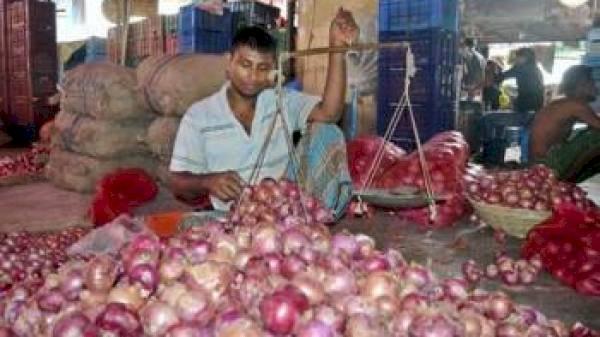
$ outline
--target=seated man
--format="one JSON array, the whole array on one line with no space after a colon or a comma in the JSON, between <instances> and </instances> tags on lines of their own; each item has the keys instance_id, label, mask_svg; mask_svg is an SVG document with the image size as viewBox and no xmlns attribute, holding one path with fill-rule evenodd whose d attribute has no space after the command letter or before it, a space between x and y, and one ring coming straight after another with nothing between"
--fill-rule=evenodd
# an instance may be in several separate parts
<instances>
[{"instance_id":1,"label":"seated man","mask_svg":"<svg viewBox=\"0 0 600 337\"><path fill-rule=\"evenodd\" d=\"M228 81L220 91L205 99L192 105L182 119L175 142L170 168L171 187L175 195L182 199L191 201L208 194L215 210L228 210L232 202L239 197L245 185L255 183L266 177L278 179L286 176L304 178L299 185L320 199L339 216L351 197L351 184L347 167L343 134L333 125L340 120L345 101L346 75L345 52L330 52L325 88L322 99L292 90L284 90L283 112L289 132L303 131L304 135L297 146L298 154L301 159L299 168L291 165L287 136L280 119L272 132L261 169L256 172L256 164L271 127L277 100L271 75L276 66L276 41L263 29L256 27L247 27L238 31L234 37L226 68ZM351 13L340 8L330 27L330 47L346 47L358 38L358 28ZM258 173L251 182L253 173Z\"/></svg>"},{"instance_id":2,"label":"seated man","mask_svg":"<svg viewBox=\"0 0 600 337\"><path fill-rule=\"evenodd\" d=\"M588 167L600 154L600 119L590 107L590 103L595 100L598 92L592 76L591 68L583 65L577 65L568 69L559 88L564 97L554 101L542 109L535 117L531 128L529 149L531 163L543 163L555 170L561 180L576 182L582 181L594 174L596 170ZM573 127L576 122L587 123L588 129L573 135Z\"/></svg>"}]
</instances>

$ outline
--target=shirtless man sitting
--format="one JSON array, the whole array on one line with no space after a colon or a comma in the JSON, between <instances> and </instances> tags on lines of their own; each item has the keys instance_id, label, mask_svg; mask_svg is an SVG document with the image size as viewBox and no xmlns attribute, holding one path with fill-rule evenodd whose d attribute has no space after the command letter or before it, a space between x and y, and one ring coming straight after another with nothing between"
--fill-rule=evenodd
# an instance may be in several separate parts
<instances>
[{"instance_id":1,"label":"shirtless man sitting","mask_svg":"<svg viewBox=\"0 0 600 337\"><path fill-rule=\"evenodd\" d=\"M591 68L583 65L577 65L568 69L559 88L564 97L554 101L537 113L531 127L529 153L530 151L530 162L543 163L555 170L560 179L577 182L590 176L581 176L581 170L600 154L600 119L594 112L589 104L597 98L598 90L592 77ZM576 122L587 123L588 129L573 135L573 127Z\"/></svg>"}]
</instances>

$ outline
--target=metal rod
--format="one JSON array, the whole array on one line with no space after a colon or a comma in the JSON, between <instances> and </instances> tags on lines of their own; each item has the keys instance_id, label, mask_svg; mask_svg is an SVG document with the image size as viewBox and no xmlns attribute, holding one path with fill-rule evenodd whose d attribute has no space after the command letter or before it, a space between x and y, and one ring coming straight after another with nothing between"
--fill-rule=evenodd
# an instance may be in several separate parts
<instances>
[{"instance_id":1,"label":"metal rod","mask_svg":"<svg viewBox=\"0 0 600 337\"><path fill-rule=\"evenodd\" d=\"M387 43L371 43L357 44L345 47L323 47L301 50L290 52L284 52L280 54L280 58L286 59L294 57L308 56L311 55L324 54L332 52L344 52L352 50L364 50L383 49L387 49L405 47L410 45L406 42L391 42Z\"/></svg>"}]
</instances>

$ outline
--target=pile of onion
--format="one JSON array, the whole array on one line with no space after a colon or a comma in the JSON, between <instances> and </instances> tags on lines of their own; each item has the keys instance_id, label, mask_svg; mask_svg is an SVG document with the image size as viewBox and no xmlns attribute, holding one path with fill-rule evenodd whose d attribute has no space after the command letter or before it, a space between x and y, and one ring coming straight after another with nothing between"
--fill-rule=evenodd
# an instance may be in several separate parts
<instances>
[{"instance_id":1,"label":"pile of onion","mask_svg":"<svg viewBox=\"0 0 600 337\"><path fill-rule=\"evenodd\" d=\"M232 211L231 222L236 225L252 226L258 223L263 222L277 223L286 227L301 223L309 224L313 223L327 223L333 221L333 215L331 211L324 207L320 200L305 193L295 184L288 180L283 179L278 181L268 178L264 178L259 184L245 188L240 199L241 201Z\"/></svg>"},{"instance_id":2,"label":"pile of onion","mask_svg":"<svg viewBox=\"0 0 600 337\"><path fill-rule=\"evenodd\" d=\"M0 158L0 179L4 178L37 174L41 174L47 161L50 150L49 147L41 145L36 145L27 151L14 156L7 156L3 158Z\"/></svg>"},{"instance_id":3,"label":"pile of onion","mask_svg":"<svg viewBox=\"0 0 600 337\"><path fill-rule=\"evenodd\" d=\"M24 231L5 234L0 234L0 296L16 284L21 284L32 291L41 285L45 276L56 271L60 265L66 262L67 258L66 249L88 232L84 228L73 228L53 233L33 233Z\"/></svg>"},{"instance_id":4,"label":"pile of onion","mask_svg":"<svg viewBox=\"0 0 600 337\"><path fill-rule=\"evenodd\" d=\"M48 275L39 291L32 292L18 286L6 292L0 308L0 331L9 336L38 336L61 337L73 336L258 337L292 336L305 337L383 337L408 336L412 337L543 336L568 337L569 331L561 322L549 320L537 310L519 305L505 294L472 290L468 282L461 278L438 279L427 267L405 261L401 253L393 249L382 251L376 249L374 240L367 236L341 232L333 234L321 223L291 223L283 226L276 220L262 219L260 223L249 226L235 226L216 222L193 228L164 241L147 234L140 234L116 256L97 256L88 261L73 261L61 267L58 273Z\"/></svg>"},{"instance_id":5,"label":"pile of onion","mask_svg":"<svg viewBox=\"0 0 600 337\"><path fill-rule=\"evenodd\" d=\"M468 196L476 201L481 201L491 204L495 204L509 207L545 211L552 210L554 206L558 205L564 202L572 203L582 209L588 209L595 206L591 200L587 199L585 191L573 184L559 181L552 170L543 165L535 165L528 169L511 171L500 171L488 173L482 173L475 176L469 174L466 178L466 188Z\"/></svg>"}]
</instances>

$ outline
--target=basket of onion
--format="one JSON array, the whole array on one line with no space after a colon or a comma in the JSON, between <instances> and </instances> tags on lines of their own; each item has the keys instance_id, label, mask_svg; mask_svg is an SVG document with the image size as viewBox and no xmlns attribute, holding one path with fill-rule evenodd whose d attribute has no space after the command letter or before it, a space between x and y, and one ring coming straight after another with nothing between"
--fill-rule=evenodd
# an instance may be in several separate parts
<instances>
[{"instance_id":1,"label":"basket of onion","mask_svg":"<svg viewBox=\"0 0 600 337\"><path fill-rule=\"evenodd\" d=\"M576 185L558 181L553 172L547 167L540 165L536 165L524 170L506 171L499 171L467 176L466 181L467 196L473 207L476 214L486 223L496 229L502 230L513 236L524 238L528 231L551 216L553 207L563 202L571 202L583 210L593 206L592 202L586 198L585 192Z\"/></svg>"}]
</instances>

